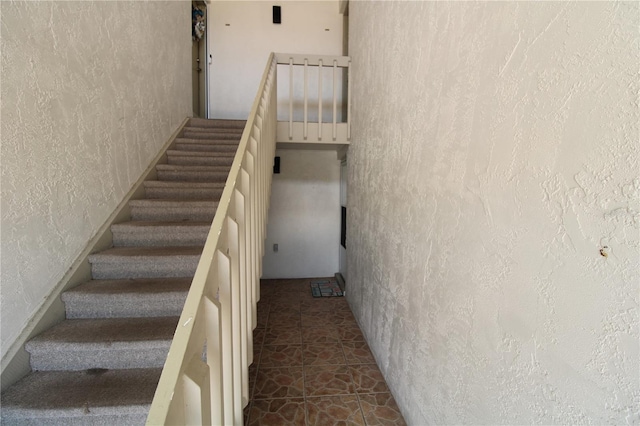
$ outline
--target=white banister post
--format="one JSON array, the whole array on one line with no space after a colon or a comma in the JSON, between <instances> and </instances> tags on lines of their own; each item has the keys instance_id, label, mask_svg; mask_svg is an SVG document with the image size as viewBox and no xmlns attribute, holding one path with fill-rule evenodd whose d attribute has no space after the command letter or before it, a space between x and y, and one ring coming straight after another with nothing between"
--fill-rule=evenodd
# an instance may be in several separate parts
<instances>
[{"instance_id":1,"label":"white banister post","mask_svg":"<svg viewBox=\"0 0 640 426\"><path fill-rule=\"evenodd\" d=\"M350 141L351 137L351 60L349 60L348 65L346 69L347 75L347 86L346 90L347 94L347 140Z\"/></svg>"},{"instance_id":2,"label":"white banister post","mask_svg":"<svg viewBox=\"0 0 640 426\"><path fill-rule=\"evenodd\" d=\"M322 138L322 102L323 98L322 89L322 73L323 63L322 59L319 59L318 74L318 100L319 98L318 105L318 139L321 140Z\"/></svg>"},{"instance_id":3,"label":"white banister post","mask_svg":"<svg viewBox=\"0 0 640 426\"><path fill-rule=\"evenodd\" d=\"M293 135L293 92L294 88L293 81L293 59L294 58L290 57L289 64L289 139L292 139Z\"/></svg>"},{"instance_id":4,"label":"white banister post","mask_svg":"<svg viewBox=\"0 0 640 426\"><path fill-rule=\"evenodd\" d=\"M222 353L222 367L223 372L222 376L223 388L223 415L225 424L235 424L234 419L234 387L233 374L234 368L232 328L231 277L231 269L230 260L227 254L219 249L215 251L215 258L214 260L217 264L219 291L219 299L221 307Z\"/></svg>"},{"instance_id":5,"label":"white banister post","mask_svg":"<svg viewBox=\"0 0 640 426\"><path fill-rule=\"evenodd\" d=\"M332 136L335 141L337 137L337 62L335 59L333 62L333 131Z\"/></svg>"},{"instance_id":6,"label":"white banister post","mask_svg":"<svg viewBox=\"0 0 640 426\"><path fill-rule=\"evenodd\" d=\"M222 424L224 415L224 397L222 355L222 325L221 310L219 302L205 296L202 303L204 308L206 322L205 325L207 344L207 363L209 366L210 378L211 418L212 424Z\"/></svg>"},{"instance_id":7,"label":"white banister post","mask_svg":"<svg viewBox=\"0 0 640 426\"><path fill-rule=\"evenodd\" d=\"M303 91L304 95L303 101L304 105L303 130L303 137L306 141L308 132L308 94L307 96L308 88L308 60L306 57L304 60L304 89Z\"/></svg>"},{"instance_id":8,"label":"white banister post","mask_svg":"<svg viewBox=\"0 0 640 426\"><path fill-rule=\"evenodd\" d=\"M232 348L234 358L232 375L234 384L233 389L233 401L234 419L241 419L243 415L242 392L242 367L241 356L243 343L241 337L241 309L240 282L239 278L240 274L239 255L239 236L238 223L232 218L227 215L227 230L228 254L230 265L230 282L231 286L230 297L231 306ZM230 209L232 209L236 206L232 197Z\"/></svg>"}]
</instances>

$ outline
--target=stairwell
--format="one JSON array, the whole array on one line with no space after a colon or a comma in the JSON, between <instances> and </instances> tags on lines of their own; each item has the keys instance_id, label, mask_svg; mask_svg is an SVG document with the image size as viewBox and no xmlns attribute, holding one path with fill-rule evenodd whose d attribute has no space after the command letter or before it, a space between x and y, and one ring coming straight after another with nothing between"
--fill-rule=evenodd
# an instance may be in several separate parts
<instances>
[{"instance_id":1,"label":"stairwell","mask_svg":"<svg viewBox=\"0 0 640 426\"><path fill-rule=\"evenodd\" d=\"M93 279L62 294L67 319L30 340L27 345L33 372L2 393L1 418L3 424L144 424L192 278L196 268L244 127L245 121L191 119L167 152L167 164L157 164L157 180L144 182L146 199L130 200L131 220L111 226L113 247L89 256Z\"/></svg>"}]
</instances>

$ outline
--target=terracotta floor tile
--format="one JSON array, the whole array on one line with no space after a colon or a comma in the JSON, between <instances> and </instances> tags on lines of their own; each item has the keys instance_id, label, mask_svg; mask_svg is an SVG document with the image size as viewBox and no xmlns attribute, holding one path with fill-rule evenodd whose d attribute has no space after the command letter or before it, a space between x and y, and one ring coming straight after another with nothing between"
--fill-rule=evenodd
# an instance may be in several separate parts
<instances>
[{"instance_id":1,"label":"terracotta floor tile","mask_svg":"<svg viewBox=\"0 0 640 426\"><path fill-rule=\"evenodd\" d=\"M346 363L341 344L337 342L329 342L321 344L304 344L302 348L303 352L303 362L305 366L320 365L337 365L346 364Z\"/></svg>"},{"instance_id":2,"label":"terracotta floor tile","mask_svg":"<svg viewBox=\"0 0 640 426\"><path fill-rule=\"evenodd\" d=\"M269 315L269 311L267 310L261 310L263 311L258 311L257 318L257 323L256 328L260 329L261 328L266 328L268 321Z\"/></svg>"},{"instance_id":3,"label":"terracotta floor tile","mask_svg":"<svg viewBox=\"0 0 640 426\"><path fill-rule=\"evenodd\" d=\"M263 329L256 328L253 332L253 341L254 347L257 346L261 346L264 342L266 331L267 330Z\"/></svg>"},{"instance_id":4,"label":"terracotta floor tile","mask_svg":"<svg viewBox=\"0 0 640 426\"><path fill-rule=\"evenodd\" d=\"M336 328L330 325L325 325L327 326L323 326L312 328L301 328L302 339L303 343L316 343L335 342L339 342L339 336Z\"/></svg>"},{"instance_id":5,"label":"terracotta floor tile","mask_svg":"<svg viewBox=\"0 0 640 426\"><path fill-rule=\"evenodd\" d=\"M334 318L338 318L346 322L347 321L355 323L357 327L357 323L353 314L350 310L334 310L333 314Z\"/></svg>"},{"instance_id":6,"label":"terracotta floor tile","mask_svg":"<svg viewBox=\"0 0 640 426\"><path fill-rule=\"evenodd\" d=\"M324 311L312 313L304 312L301 315L301 327L320 327L326 325L337 326L335 319L332 312Z\"/></svg>"},{"instance_id":7,"label":"terracotta floor tile","mask_svg":"<svg viewBox=\"0 0 640 426\"><path fill-rule=\"evenodd\" d=\"M307 300L301 302L301 311L306 313L327 312L333 312L336 304L331 301L332 298L316 298L310 301L305 301Z\"/></svg>"},{"instance_id":8,"label":"terracotta floor tile","mask_svg":"<svg viewBox=\"0 0 640 426\"><path fill-rule=\"evenodd\" d=\"M248 425L270 426L297 425L303 426L306 424L305 413L305 405L303 397L294 399L254 400L250 412Z\"/></svg>"},{"instance_id":9,"label":"terracotta floor tile","mask_svg":"<svg viewBox=\"0 0 640 426\"><path fill-rule=\"evenodd\" d=\"M301 302L297 297L291 298L280 297L273 299L270 303L271 312L301 312Z\"/></svg>"},{"instance_id":10,"label":"terracotta floor tile","mask_svg":"<svg viewBox=\"0 0 640 426\"><path fill-rule=\"evenodd\" d=\"M261 353L259 366L262 367L302 366L302 354L301 345L264 345Z\"/></svg>"},{"instance_id":11,"label":"terracotta floor tile","mask_svg":"<svg viewBox=\"0 0 640 426\"><path fill-rule=\"evenodd\" d=\"M372 393L389 392L385 379L376 364L362 364L358 365L351 365L350 370L354 381L356 392L361 393Z\"/></svg>"},{"instance_id":12,"label":"terracotta floor tile","mask_svg":"<svg viewBox=\"0 0 640 426\"><path fill-rule=\"evenodd\" d=\"M360 402L367 425L395 425L402 426L406 424L391 394L389 393L379 393L375 394L359 394Z\"/></svg>"},{"instance_id":13,"label":"terracotta floor tile","mask_svg":"<svg viewBox=\"0 0 640 426\"><path fill-rule=\"evenodd\" d=\"M257 365L260 361L260 357L263 346L263 343L266 330L264 329L255 329L253 339L254 337L253 350L253 363Z\"/></svg>"},{"instance_id":14,"label":"terracotta floor tile","mask_svg":"<svg viewBox=\"0 0 640 426\"><path fill-rule=\"evenodd\" d=\"M364 335L360 329L357 325L337 327L336 328L341 341L343 342L348 341L365 341Z\"/></svg>"},{"instance_id":15,"label":"terracotta floor tile","mask_svg":"<svg viewBox=\"0 0 640 426\"><path fill-rule=\"evenodd\" d=\"M405 425L401 415L345 298L313 298L309 286L310 279L290 280L262 280L261 295L258 313L259 327L254 332L254 364L250 366L250 402L245 409L245 424L258 425Z\"/></svg>"},{"instance_id":16,"label":"terracotta floor tile","mask_svg":"<svg viewBox=\"0 0 640 426\"><path fill-rule=\"evenodd\" d=\"M318 397L306 398L307 420L307 425L312 426L354 425L360 425L364 426L365 422L356 396L350 395L342 396Z\"/></svg>"},{"instance_id":17,"label":"terracotta floor tile","mask_svg":"<svg viewBox=\"0 0 640 426\"><path fill-rule=\"evenodd\" d=\"M251 410L252 403L251 400L243 410L243 417L244 421L243 423L244 425L248 425L249 421L250 410Z\"/></svg>"},{"instance_id":18,"label":"terracotta floor tile","mask_svg":"<svg viewBox=\"0 0 640 426\"><path fill-rule=\"evenodd\" d=\"M278 328L268 328L265 333L264 344L267 345L277 345L298 344L302 343L301 333L301 329L297 327L290 327L288 328L282 327Z\"/></svg>"},{"instance_id":19,"label":"terracotta floor tile","mask_svg":"<svg viewBox=\"0 0 640 426\"><path fill-rule=\"evenodd\" d=\"M258 370L258 367L256 363L254 363L249 366L249 370L248 374L249 378L249 397L251 398L253 397L253 393L255 386L256 378Z\"/></svg>"},{"instance_id":20,"label":"terracotta floor tile","mask_svg":"<svg viewBox=\"0 0 640 426\"><path fill-rule=\"evenodd\" d=\"M271 328L292 327L300 327L300 314L296 312L270 312L269 319L267 328Z\"/></svg>"},{"instance_id":21,"label":"terracotta floor tile","mask_svg":"<svg viewBox=\"0 0 640 426\"><path fill-rule=\"evenodd\" d=\"M375 364L376 362L366 342L354 341L350 342L344 342L342 343L345 356L348 364Z\"/></svg>"},{"instance_id":22,"label":"terracotta floor tile","mask_svg":"<svg viewBox=\"0 0 640 426\"><path fill-rule=\"evenodd\" d=\"M332 322L335 327L340 328L354 328L358 327L357 323L354 319L342 318L335 318Z\"/></svg>"},{"instance_id":23,"label":"terracotta floor tile","mask_svg":"<svg viewBox=\"0 0 640 426\"><path fill-rule=\"evenodd\" d=\"M285 367L267 368L261 367L257 374L253 398L257 399L292 398L304 396L304 386L303 371L302 367Z\"/></svg>"},{"instance_id":24,"label":"terracotta floor tile","mask_svg":"<svg viewBox=\"0 0 640 426\"><path fill-rule=\"evenodd\" d=\"M336 395L353 394L355 391L351 376L347 367L343 365L334 366L328 365L323 366L304 366L305 380L305 393L307 397L312 396L321 396Z\"/></svg>"}]
</instances>

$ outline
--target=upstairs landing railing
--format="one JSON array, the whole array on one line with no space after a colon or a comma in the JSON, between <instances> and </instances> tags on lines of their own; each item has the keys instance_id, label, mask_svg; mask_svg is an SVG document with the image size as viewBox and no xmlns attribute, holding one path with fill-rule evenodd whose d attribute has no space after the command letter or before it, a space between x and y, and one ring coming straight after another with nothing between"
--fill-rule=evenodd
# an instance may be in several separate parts
<instances>
[{"instance_id":1,"label":"upstairs landing railing","mask_svg":"<svg viewBox=\"0 0 640 426\"><path fill-rule=\"evenodd\" d=\"M278 107L277 142L344 144L348 144L351 138L350 129L350 70L351 62L348 56L328 56L276 53L275 57L283 76L279 81L280 87ZM288 87L288 96L280 95Z\"/></svg>"},{"instance_id":2,"label":"upstairs landing railing","mask_svg":"<svg viewBox=\"0 0 640 426\"><path fill-rule=\"evenodd\" d=\"M223 424L228 425L243 425L243 409L249 401L248 367L253 361L253 330L257 324L257 303L260 297L260 279L270 193L273 161L280 124L277 119L278 109L277 74L278 64L284 57L291 68L301 59L271 53L236 154L183 309L147 419L147 425ZM301 131L302 141L327 140L333 143L348 143L349 135L348 112L346 122L338 112L338 90L334 89L332 121L322 122L323 100L319 101L319 118L314 126L309 117L308 96L305 88L303 99L302 121L292 120L295 108L290 107L286 137L293 142ZM348 67L348 58L302 55L304 74L317 63L321 70L325 63L333 65L335 79L337 67ZM291 90L291 106L296 98Z\"/></svg>"}]
</instances>

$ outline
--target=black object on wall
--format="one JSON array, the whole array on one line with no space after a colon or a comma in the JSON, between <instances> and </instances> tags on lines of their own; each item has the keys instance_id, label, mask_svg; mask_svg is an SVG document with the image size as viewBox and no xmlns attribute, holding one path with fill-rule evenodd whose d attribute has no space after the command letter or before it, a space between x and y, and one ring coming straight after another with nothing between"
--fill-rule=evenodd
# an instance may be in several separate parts
<instances>
[{"instance_id":1,"label":"black object on wall","mask_svg":"<svg viewBox=\"0 0 640 426\"><path fill-rule=\"evenodd\" d=\"M280 172L280 158L281 157L278 156L274 157L273 173L275 174L279 174Z\"/></svg>"},{"instance_id":2,"label":"black object on wall","mask_svg":"<svg viewBox=\"0 0 640 426\"><path fill-rule=\"evenodd\" d=\"M341 244L346 250L346 208L345 206L341 206Z\"/></svg>"},{"instance_id":3,"label":"black object on wall","mask_svg":"<svg viewBox=\"0 0 640 426\"><path fill-rule=\"evenodd\" d=\"M273 23L276 24L281 24L281 6L273 6Z\"/></svg>"}]
</instances>

